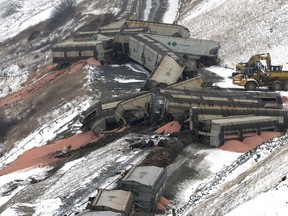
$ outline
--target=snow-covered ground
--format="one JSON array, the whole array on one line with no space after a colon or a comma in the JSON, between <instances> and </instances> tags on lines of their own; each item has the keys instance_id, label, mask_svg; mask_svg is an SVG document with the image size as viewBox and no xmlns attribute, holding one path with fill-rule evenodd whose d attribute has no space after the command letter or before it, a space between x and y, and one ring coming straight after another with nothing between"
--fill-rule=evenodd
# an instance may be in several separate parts
<instances>
[{"instance_id":1,"label":"snow-covered ground","mask_svg":"<svg viewBox=\"0 0 288 216\"><path fill-rule=\"evenodd\" d=\"M9 93L14 91L20 88L21 83L23 83L28 78L29 72L27 71L20 70L18 66L16 65L12 65L7 68L3 69L5 70L0 71L0 98L4 97L6 95Z\"/></svg>"},{"instance_id":2,"label":"snow-covered ground","mask_svg":"<svg viewBox=\"0 0 288 216\"><path fill-rule=\"evenodd\" d=\"M214 173L208 178L202 181L197 187L192 189L193 193L187 189L185 192L190 194L189 200L181 208L177 208L180 215L213 215L217 212L220 212L225 215L233 209L238 207L247 201L256 197L260 194L264 194L268 197L270 193L273 194L273 188L277 188L277 190L285 189L285 187L281 187L277 186L282 181L286 181L286 178L288 166L285 162L287 158L288 145L287 140L287 133L282 137L274 139L259 146L254 150L248 153L242 154L229 164L225 164L221 170L214 169ZM254 215L284 215L286 214L281 214L282 210L275 209L267 211L265 214L257 214L257 208L267 208L262 206L254 206ZM279 203L288 203L288 197L278 197ZM216 157L210 163L221 161L225 159ZM241 208L238 212L236 211L235 216L241 212ZM261 199L261 195L260 196L256 199ZM260 200L257 201L261 204ZM223 155L224 158L227 156Z\"/></svg>"},{"instance_id":3,"label":"snow-covered ground","mask_svg":"<svg viewBox=\"0 0 288 216\"><path fill-rule=\"evenodd\" d=\"M55 5L55 4L59 4L62 0L35 0L32 2L28 0L19 1L17 0L0 0L1 8L2 8L0 12L1 21L0 26L0 43L8 38L12 37L31 26L35 25L35 24L45 20L49 17Z\"/></svg>"},{"instance_id":4,"label":"snow-covered ground","mask_svg":"<svg viewBox=\"0 0 288 216\"><path fill-rule=\"evenodd\" d=\"M179 5L179 0L169 0L168 3L169 4L168 9L163 18L163 22L166 23L173 23L175 20L176 19Z\"/></svg>"},{"instance_id":5,"label":"snow-covered ground","mask_svg":"<svg viewBox=\"0 0 288 216\"><path fill-rule=\"evenodd\" d=\"M260 194L253 199L245 203L228 213L227 216L236 216L240 215L251 216L260 215L279 216L283 216L287 215L288 207L288 201L287 197L288 189L288 181L287 179L282 181L279 185L272 189L266 192ZM260 208L257 207L259 206Z\"/></svg>"},{"instance_id":6,"label":"snow-covered ground","mask_svg":"<svg viewBox=\"0 0 288 216\"><path fill-rule=\"evenodd\" d=\"M1 19L0 28L0 42L4 41L8 38L10 38L16 35L22 31L36 24L46 20L51 17L51 14L56 5L62 2L62 0L35 0L31 1L27 0L0 0L1 7L0 14ZM108 3L106 8L99 8L99 6L94 4L98 1L94 1L89 3L90 6L83 13L90 15L96 15L107 12L118 13L119 9L112 7ZM76 5L77 5L86 0L75 0Z\"/></svg>"},{"instance_id":7,"label":"snow-covered ground","mask_svg":"<svg viewBox=\"0 0 288 216\"><path fill-rule=\"evenodd\" d=\"M96 195L94 189L112 186L119 170L124 170L138 162L141 151L127 151L127 143L124 139L138 136L132 134L91 153L84 158L78 159L67 164L59 170L49 179L44 179L51 168L38 168L0 176L0 206L2 206L14 197L14 204L7 207L1 215L8 216L21 215L20 208L34 209L34 215L59 215L74 210L82 210L88 196ZM271 52L273 64L282 64L287 67L288 63L288 35L286 25L288 18L288 1L240 0L203 0L195 7L188 10L182 15L179 23L189 27L193 37L216 40L221 42L220 57L223 65L233 69L236 63L246 61L256 53ZM241 174L247 172L247 175L256 180L262 174L256 169L263 160L269 158L270 152L285 144L286 135L267 144L257 150L261 158L256 161L254 156L228 152L216 149L198 150L189 147L185 150L187 154L204 155L204 159L198 163L194 163L184 157L180 158L168 167L168 172L171 176L182 165L204 171L196 178L187 179L178 185L178 190L173 201L173 205L178 211L179 215L185 215L197 204L209 200L212 204L213 193L220 197L215 203L221 203L226 197L220 196L221 188L226 187ZM243 191L237 191L249 196L240 199L232 205L229 200L230 207L238 207L234 210L220 206L212 207L211 212L222 211L229 216L240 215L286 215L288 210L287 188L287 180L283 179L275 188L276 180L287 175L286 162L288 153L284 152L282 156L283 168L277 163L268 163L266 168L270 171L261 183L263 187L256 187L248 180L241 183ZM0 10L0 42L15 35L28 27L49 17L53 5L60 2L60 0L33 0L33 5L30 1L0 0L2 7L8 10ZM12 161L24 151L38 145L44 145L65 129L65 124L87 107L88 103L83 99L74 103L81 104L77 109L73 106L73 101L65 105L71 108L69 112L60 115L17 143L15 148L0 158L1 167ZM0 73L1 97L20 87L21 83L27 79L28 73L21 71L15 64ZM210 71L224 77L224 81L216 84L221 87L235 87L230 77L234 70L221 67L209 67ZM169 10L164 17L164 22L172 23L177 15L178 1L169 0ZM35 194L33 199L22 200L13 196L17 193L19 197L26 193ZM142 82L142 80L130 79L128 80L118 76L114 81L119 82ZM31 186L31 180L44 180ZM79 170L83 171L82 176L76 179L75 176L79 176ZM252 190L250 194L245 189L245 185ZM152 2L147 0L147 11ZM91 8L90 14L98 13ZM212 215L204 211L201 215ZM279 166L273 173L273 166ZM12 193L8 190L16 186ZM192 0L190 5L197 2ZM48 115L55 116L55 112ZM201 211L201 204L197 210ZM251 175L250 168L254 171ZM237 183L232 188L237 188ZM138 72L144 72L141 68ZM42 136L38 136L41 130Z\"/></svg>"}]
</instances>

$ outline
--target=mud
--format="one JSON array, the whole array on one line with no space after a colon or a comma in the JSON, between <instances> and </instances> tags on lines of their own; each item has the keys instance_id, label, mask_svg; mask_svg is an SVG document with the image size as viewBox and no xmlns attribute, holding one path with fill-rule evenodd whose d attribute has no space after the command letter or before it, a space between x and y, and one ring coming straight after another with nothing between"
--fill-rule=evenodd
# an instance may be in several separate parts
<instances>
[{"instance_id":1,"label":"mud","mask_svg":"<svg viewBox=\"0 0 288 216\"><path fill-rule=\"evenodd\" d=\"M54 157L66 147L71 146L71 151L81 147L82 145L86 144L96 138L92 132L88 132L84 133L77 134L66 139L56 141L52 144L46 145L42 147L36 147L29 150L25 152L21 155L14 161L1 170L0 171L0 176L20 170L30 168L47 166L51 165L62 159Z\"/></svg>"},{"instance_id":2,"label":"mud","mask_svg":"<svg viewBox=\"0 0 288 216\"><path fill-rule=\"evenodd\" d=\"M157 129L155 132L159 134L166 133L179 133L181 129L181 126L178 121L172 121Z\"/></svg>"},{"instance_id":3,"label":"mud","mask_svg":"<svg viewBox=\"0 0 288 216\"><path fill-rule=\"evenodd\" d=\"M220 149L229 151L234 152L244 153L249 151L255 148L261 144L267 141L276 137L278 137L282 134L280 132L268 131L262 131L260 135L254 134L244 134L244 138L245 137L242 142L237 140L231 140L227 141L220 147L218 148Z\"/></svg>"},{"instance_id":4,"label":"mud","mask_svg":"<svg viewBox=\"0 0 288 216\"><path fill-rule=\"evenodd\" d=\"M62 161L66 159L66 157L71 155L77 158L77 150L88 148L92 146L101 147L105 142L105 138L111 137L110 142L116 137L110 135L120 134L128 128L124 127L115 129L104 134L105 133L95 135L92 131L90 131L83 133L79 133L64 139L57 140L50 144L39 147L33 148L25 152L21 155L14 161L9 164L4 168L0 172L0 176L8 174L17 171L25 169L31 169L37 167L54 166L58 169L57 163ZM65 153L63 157L57 157L64 154L61 153ZM86 153L84 152L80 155L82 156Z\"/></svg>"},{"instance_id":5,"label":"mud","mask_svg":"<svg viewBox=\"0 0 288 216\"><path fill-rule=\"evenodd\" d=\"M95 60L89 59L89 61L82 60L77 62L73 64L67 68L59 70L56 69L57 64L53 64L48 66L44 68L33 77L28 80L22 84L23 86L21 89L10 94L5 97L0 99L0 107L7 106L26 99L28 97L36 93L41 89L46 87L51 83L67 74L72 74L77 72L84 67L87 63L91 64L100 65L100 63L94 59Z\"/></svg>"}]
</instances>

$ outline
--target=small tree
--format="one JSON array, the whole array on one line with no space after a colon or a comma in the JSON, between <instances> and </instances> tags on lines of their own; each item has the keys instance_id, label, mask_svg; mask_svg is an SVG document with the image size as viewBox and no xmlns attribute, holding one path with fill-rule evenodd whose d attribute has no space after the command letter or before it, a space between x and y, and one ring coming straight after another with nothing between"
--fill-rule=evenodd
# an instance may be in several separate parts
<instances>
[{"instance_id":1,"label":"small tree","mask_svg":"<svg viewBox=\"0 0 288 216\"><path fill-rule=\"evenodd\" d=\"M12 123L6 119L4 113L2 112L0 112L0 141L1 143L4 139L4 138L11 127L12 125Z\"/></svg>"},{"instance_id":2,"label":"small tree","mask_svg":"<svg viewBox=\"0 0 288 216\"><path fill-rule=\"evenodd\" d=\"M63 0L59 5L55 6L51 14L51 16L50 20L48 24L49 29L52 30L62 25L68 21L69 20L73 18L76 12L76 1L74 0Z\"/></svg>"}]
</instances>

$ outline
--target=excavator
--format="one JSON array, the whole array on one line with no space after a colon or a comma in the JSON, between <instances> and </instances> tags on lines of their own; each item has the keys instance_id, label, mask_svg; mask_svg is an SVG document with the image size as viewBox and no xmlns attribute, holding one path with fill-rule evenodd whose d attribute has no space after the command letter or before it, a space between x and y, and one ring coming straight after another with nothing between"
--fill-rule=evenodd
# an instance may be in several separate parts
<instances>
[{"instance_id":1,"label":"excavator","mask_svg":"<svg viewBox=\"0 0 288 216\"><path fill-rule=\"evenodd\" d=\"M266 53L268 54L258 54L251 56L248 62L244 63L238 63L236 66L236 71L243 71L244 67L251 67L255 66L256 63L262 60L265 60L266 61L267 69L270 69L271 65L271 57L270 53Z\"/></svg>"},{"instance_id":2,"label":"excavator","mask_svg":"<svg viewBox=\"0 0 288 216\"><path fill-rule=\"evenodd\" d=\"M232 75L233 77L241 73L243 73L246 67L264 67L261 62L261 60L265 60L266 62L266 70L270 70L271 68L271 57L270 53L266 53L268 54L258 54L251 56L248 62L242 63L240 63L236 64L236 73L235 71Z\"/></svg>"},{"instance_id":3,"label":"excavator","mask_svg":"<svg viewBox=\"0 0 288 216\"><path fill-rule=\"evenodd\" d=\"M288 71L283 71L281 65L271 65L271 57L269 53L265 54L258 54L251 57L247 63L240 63L236 65L236 73L232 73L233 79L233 84L240 86L244 86L248 90L254 90L258 87L267 87L275 91L279 91L281 90L288 91ZM261 62L261 60L266 60L266 67Z\"/></svg>"},{"instance_id":4,"label":"excavator","mask_svg":"<svg viewBox=\"0 0 288 216\"><path fill-rule=\"evenodd\" d=\"M239 73L243 73L246 67L252 67L256 69L261 68L262 70L269 71L282 71L282 65L271 65L271 57L270 53L265 53L263 54L256 54L250 57L250 58L248 61L248 62L236 64L236 73L235 71L232 75L233 77L239 74ZM266 65L263 65L261 61L262 61L264 60L266 61Z\"/></svg>"}]
</instances>

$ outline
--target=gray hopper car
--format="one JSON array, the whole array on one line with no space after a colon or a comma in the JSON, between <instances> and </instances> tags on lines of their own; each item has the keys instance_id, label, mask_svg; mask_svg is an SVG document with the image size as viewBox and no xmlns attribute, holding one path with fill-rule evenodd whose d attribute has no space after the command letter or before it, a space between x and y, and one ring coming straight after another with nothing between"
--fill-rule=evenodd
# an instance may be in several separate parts
<instances>
[{"instance_id":1,"label":"gray hopper car","mask_svg":"<svg viewBox=\"0 0 288 216\"><path fill-rule=\"evenodd\" d=\"M177 82L182 77L182 73L185 68L185 66L181 58L180 58L172 51L165 47L160 43L152 39L146 35L138 34L139 35L129 36L129 52L128 56L151 71L151 77L149 82L145 86L145 88L150 89L159 84L164 83L165 85L169 85Z\"/></svg>"},{"instance_id":2,"label":"gray hopper car","mask_svg":"<svg viewBox=\"0 0 288 216\"><path fill-rule=\"evenodd\" d=\"M112 59L113 49L113 39L107 37L102 35L97 35L98 37L94 39L96 40L86 41L77 41L67 40L57 44L56 45L52 47L52 51L53 61L55 63L70 63L78 60L91 58L92 57L103 63L110 63Z\"/></svg>"},{"instance_id":3,"label":"gray hopper car","mask_svg":"<svg viewBox=\"0 0 288 216\"><path fill-rule=\"evenodd\" d=\"M123 190L132 191L135 195L135 202L140 206L142 211L149 212L153 212L156 208L158 202L164 191L166 183L167 175L167 170L164 168L153 166L135 166L125 175L123 179L118 182L119 187Z\"/></svg>"},{"instance_id":4,"label":"gray hopper car","mask_svg":"<svg viewBox=\"0 0 288 216\"><path fill-rule=\"evenodd\" d=\"M234 117L215 119L208 121L202 125L207 127L203 129L206 131L199 131L199 134L207 137L203 140L209 140L209 144L215 147L219 147L224 144L225 140L235 140L235 138L242 141L245 133L251 132L255 132L259 135L262 130L277 130L278 119L276 117L266 116L237 116L239 117Z\"/></svg>"},{"instance_id":5,"label":"gray hopper car","mask_svg":"<svg viewBox=\"0 0 288 216\"><path fill-rule=\"evenodd\" d=\"M198 61L198 62L208 66L217 64L218 60L218 51L220 47L219 42L208 40L190 38L186 38L172 37L160 35L150 35L148 36L158 41L165 46L173 51L190 60L190 59L194 59Z\"/></svg>"},{"instance_id":6,"label":"gray hopper car","mask_svg":"<svg viewBox=\"0 0 288 216\"><path fill-rule=\"evenodd\" d=\"M151 29L151 33L154 34L168 36L181 37L185 38L189 38L190 34L190 31L185 27L180 25L161 23L149 22L145 21L133 20L127 20L126 23L127 28L137 28L148 27Z\"/></svg>"}]
</instances>

